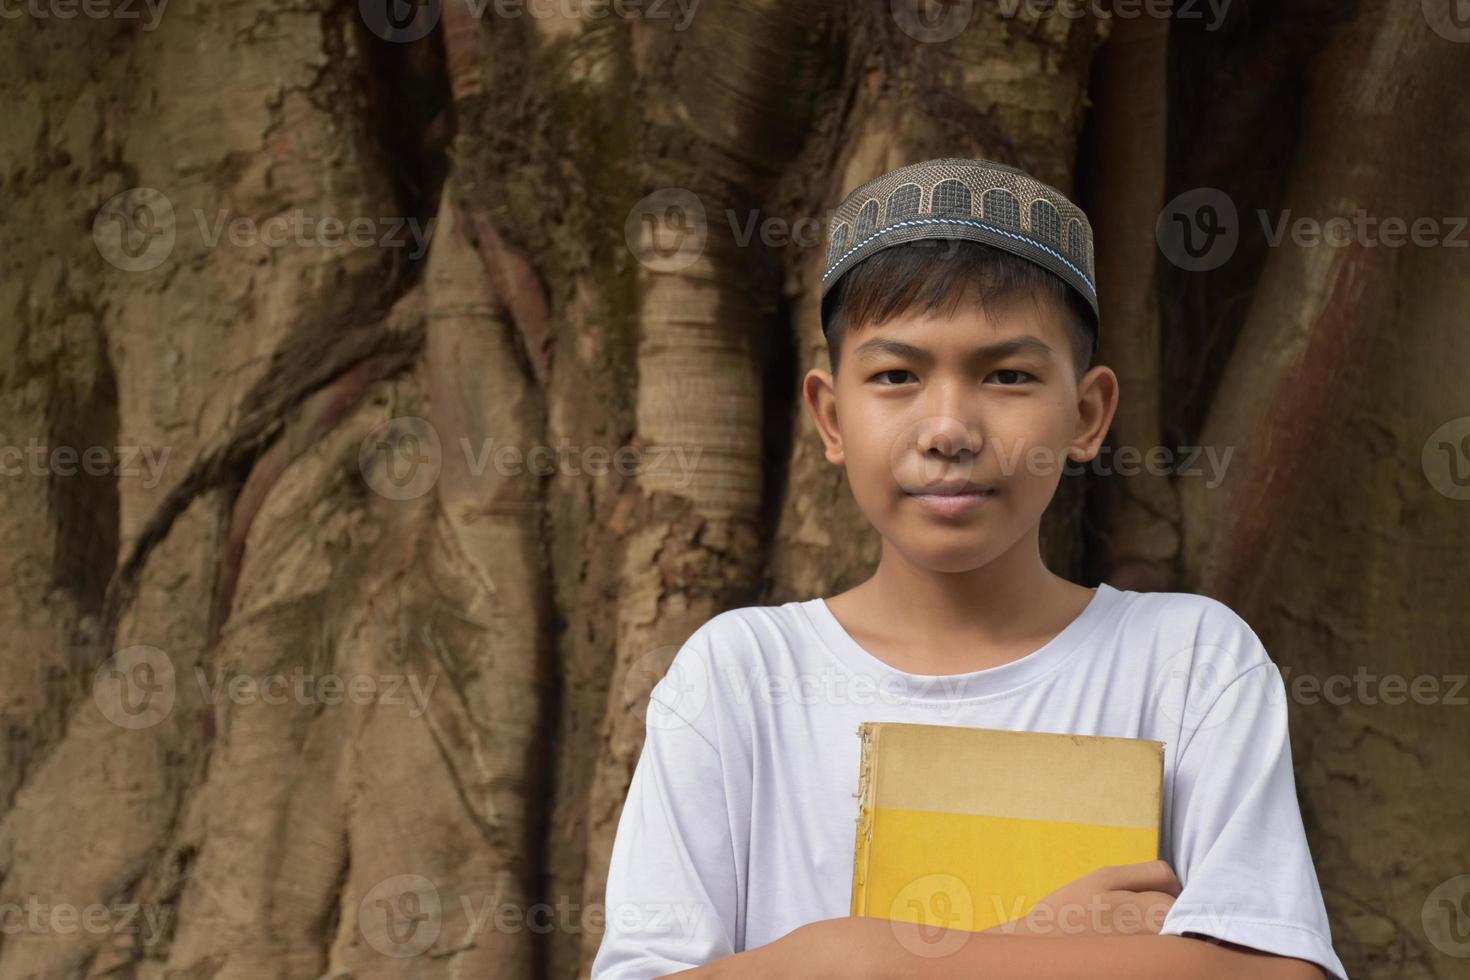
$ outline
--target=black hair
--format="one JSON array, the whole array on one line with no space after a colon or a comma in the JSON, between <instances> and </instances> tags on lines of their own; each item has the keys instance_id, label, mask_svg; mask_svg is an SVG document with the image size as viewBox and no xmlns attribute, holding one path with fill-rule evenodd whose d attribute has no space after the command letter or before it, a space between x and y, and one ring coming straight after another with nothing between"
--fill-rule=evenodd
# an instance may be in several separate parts
<instances>
[{"instance_id":1,"label":"black hair","mask_svg":"<svg viewBox=\"0 0 1470 980\"><path fill-rule=\"evenodd\" d=\"M1050 297L1062 307L1076 376L1079 380L1090 367L1096 345L1095 318L1089 305L1064 280L1037 264L993 246L962 239L921 239L880 250L850 268L823 299L821 313L826 332L832 374L838 373L842 336L859 326L884 323L898 315L920 309L932 313L944 308L950 316L968 296L983 307L1021 297Z\"/></svg>"}]
</instances>

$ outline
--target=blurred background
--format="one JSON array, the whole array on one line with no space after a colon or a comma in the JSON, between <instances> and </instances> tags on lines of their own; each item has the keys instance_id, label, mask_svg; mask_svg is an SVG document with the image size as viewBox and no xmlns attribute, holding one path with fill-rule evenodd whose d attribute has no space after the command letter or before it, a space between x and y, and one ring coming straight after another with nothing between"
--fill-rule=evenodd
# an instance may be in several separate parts
<instances>
[{"instance_id":1,"label":"blurred background","mask_svg":"<svg viewBox=\"0 0 1470 980\"><path fill-rule=\"evenodd\" d=\"M937 156L981 156L1020 166L1077 198L1096 224L1104 362L1122 378L1122 404L1103 455L1065 480L1042 529L1051 568L1086 585L1204 593L1228 603L1255 628L1286 677L1300 800L1340 956L1356 978L1470 977L1470 385L1470 110L1470 3L1459 0L649 0L5 0L0 6L0 554L0 712L0 978L585 977L599 939L608 852L639 747L648 690L695 627L730 607L831 595L868 576L878 545L798 403L801 375L827 363L817 317L826 217L848 190L888 169Z\"/></svg>"}]
</instances>

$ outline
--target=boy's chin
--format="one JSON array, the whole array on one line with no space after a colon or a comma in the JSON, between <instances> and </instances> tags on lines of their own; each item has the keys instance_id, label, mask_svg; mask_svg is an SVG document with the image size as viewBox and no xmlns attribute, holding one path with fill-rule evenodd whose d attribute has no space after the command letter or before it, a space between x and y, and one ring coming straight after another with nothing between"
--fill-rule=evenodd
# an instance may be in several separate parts
<instances>
[{"instance_id":1,"label":"boy's chin","mask_svg":"<svg viewBox=\"0 0 1470 980\"><path fill-rule=\"evenodd\" d=\"M955 540L949 541L935 540L940 536L931 532L912 535L906 540L894 541L898 549L913 565L938 574L952 574L969 572L987 565L998 557L998 552L986 542L974 540L978 535L974 532L966 533L957 529L943 532Z\"/></svg>"}]
</instances>

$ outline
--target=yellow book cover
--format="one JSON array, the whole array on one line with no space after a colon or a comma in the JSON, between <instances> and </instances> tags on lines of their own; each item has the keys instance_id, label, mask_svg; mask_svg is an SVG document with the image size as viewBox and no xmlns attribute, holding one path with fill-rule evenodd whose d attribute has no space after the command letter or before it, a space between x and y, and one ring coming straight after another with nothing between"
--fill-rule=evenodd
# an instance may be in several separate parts
<instances>
[{"instance_id":1,"label":"yellow book cover","mask_svg":"<svg viewBox=\"0 0 1470 980\"><path fill-rule=\"evenodd\" d=\"M1157 859L1162 805L1163 743L1151 740L915 724L867 722L858 727L861 748L856 839L851 914L978 932L1022 917L1045 895L1101 866Z\"/></svg>"}]
</instances>

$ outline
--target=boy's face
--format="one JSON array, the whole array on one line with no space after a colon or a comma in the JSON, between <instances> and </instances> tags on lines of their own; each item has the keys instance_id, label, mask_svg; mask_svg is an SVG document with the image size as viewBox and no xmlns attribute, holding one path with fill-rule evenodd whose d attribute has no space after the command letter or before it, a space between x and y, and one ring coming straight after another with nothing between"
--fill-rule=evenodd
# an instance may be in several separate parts
<instances>
[{"instance_id":1,"label":"boy's face","mask_svg":"<svg viewBox=\"0 0 1470 980\"><path fill-rule=\"evenodd\" d=\"M1107 431L1117 404L1117 379L1110 369L1098 365L1077 381L1061 307L1048 299L1021 298L984 310L965 302L952 318L939 314L910 314L845 332L836 381L827 370L813 369L804 380L804 397L824 441L826 459L845 468L858 506L885 540L917 565L941 572L963 572L992 562L1038 525L1068 462L1092 460Z\"/></svg>"}]
</instances>

